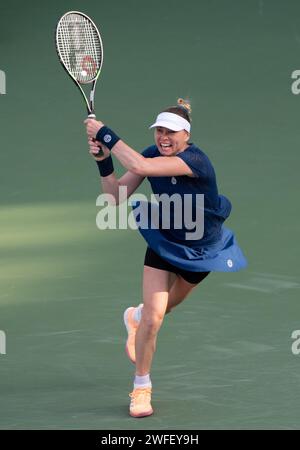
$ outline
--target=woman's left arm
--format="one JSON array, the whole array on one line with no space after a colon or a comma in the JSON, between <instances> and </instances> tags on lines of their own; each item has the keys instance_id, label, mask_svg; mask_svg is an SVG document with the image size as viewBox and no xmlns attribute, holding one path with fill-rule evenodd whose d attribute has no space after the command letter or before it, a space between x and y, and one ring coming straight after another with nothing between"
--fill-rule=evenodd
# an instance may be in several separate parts
<instances>
[{"instance_id":1,"label":"woman's left arm","mask_svg":"<svg viewBox=\"0 0 300 450\"><path fill-rule=\"evenodd\" d=\"M151 176L170 176L193 175L192 171L182 159L175 156L165 157L164 156L153 158L146 158L142 155L133 149L120 139L112 148L111 152L120 162L126 169L136 174L144 177ZM99 130L104 124L93 119L88 119L85 121L88 136L95 138L96 135Z\"/></svg>"},{"instance_id":2,"label":"woman's left arm","mask_svg":"<svg viewBox=\"0 0 300 450\"><path fill-rule=\"evenodd\" d=\"M170 157L161 156L153 158L146 158L134 150L121 140L116 143L111 152L121 163L126 168L136 174L145 177L150 176L154 177L165 176L170 176L193 175L192 171L185 163L182 159L175 156L168 156Z\"/></svg>"}]
</instances>

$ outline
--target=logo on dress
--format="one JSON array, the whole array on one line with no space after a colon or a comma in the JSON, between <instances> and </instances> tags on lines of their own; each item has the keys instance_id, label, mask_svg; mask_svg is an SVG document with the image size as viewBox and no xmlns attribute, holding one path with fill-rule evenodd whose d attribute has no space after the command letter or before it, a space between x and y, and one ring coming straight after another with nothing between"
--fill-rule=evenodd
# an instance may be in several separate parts
<instances>
[{"instance_id":1,"label":"logo on dress","mask_svg":"<svg viewBox=\"0 0 300 450\"><path fill-rule=\"evenodd\" d=\"M177 184L177 181L175 177L173 177L171 178L171 182L173 185Z\"/></svg>"},{"instance_id":2,"label":"logo on dress","mask_svg":"<svg viewBox=\"0 0 300 450\"><path fill-rule=\"evenodd\" d=\"M109 143L111 140L112 139L111 135L107 134L104 136L104 141L105 143Z\"/></svg>"},{"instance_id":3,"label":"logo on dress","mask_svg":"<svg viewBox=\"0 0 300 450\"><path fill-rule=\"evenodd\" d=\"M232 268L233 266L233 261L230 259L228 259L227 262L228 267Z\"/></svg>"}]
</instances>

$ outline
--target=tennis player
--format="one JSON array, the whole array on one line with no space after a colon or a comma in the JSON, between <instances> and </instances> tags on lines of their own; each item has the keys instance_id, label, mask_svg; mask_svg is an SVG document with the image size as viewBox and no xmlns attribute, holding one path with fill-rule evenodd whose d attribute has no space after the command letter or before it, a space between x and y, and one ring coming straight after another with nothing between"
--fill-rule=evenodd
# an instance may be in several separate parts
<instances>
[{"instance_id":1,"label":"tennis player","mask_svg":"<svg viewBox=\"0 0 300 450\"><path fill-rule=\"evenodd\" d=\"M183 220L181 228L175 225L179 213L170 208L170 225L168 230L161 226L151 227L140 226L139 230L147 243L144 265L143 280L143 302L136 307L128 307L123 315L127 331L126 351L129 358L135 365L136 369L130 405L130 416L135 417L144 417L153 414L151 403L152 385L150 375L152 361L156 347L157 336L165 315L187 298L193 289L207 277L210 272L230 272L237 271L245 267L247 263L232 231L224 227L223 223L231 212L231 203L225 196L219 195L213 166L206 154L190 141L191 125L190 113L191 109L189 102L179 98L176 105L165 110L158 115L155 122L150 128L154 128L155 145L150 146L140 154L119 138L116 133L99 121L89 119L85 120L90 152L96 161L100 172L103 192L113 194L119 204L119 186L126 186L128 198L147 177L155 194L179 195L183 203L189 199L192 204L192 214L197 216L197 210L202 210L205 231L196 240ZM114 172L111 154L118 159L127 171L121 178L117 179ZM136 204L134 209L138 225L143 205ZM197 194L204 194L204 209L197 205ZM104 152L104 156L98 158L99 144ZM157 206L159 219L164 208Z\"/></svg>"}]
</instances>

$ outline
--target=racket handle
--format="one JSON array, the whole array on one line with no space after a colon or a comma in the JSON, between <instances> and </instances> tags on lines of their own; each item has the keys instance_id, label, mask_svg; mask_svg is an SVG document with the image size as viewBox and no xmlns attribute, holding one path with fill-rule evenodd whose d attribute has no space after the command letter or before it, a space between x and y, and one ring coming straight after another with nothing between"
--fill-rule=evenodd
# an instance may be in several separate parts
<instances>
[{"instance_id":1,"label":"racket handle","mask_svg":"<svg viewBox=\"0 0 300 450\"><path fill-rule=\"evenodd\" d=\"M98 145L99 149L99 152L93 156L103 156L104 154L102 149L100 145ZM91 112L88 116L89 119L96 119L96 115L92 113ZM97 140L94 138L91 139L95 142Z\"/></svg>"}]
</instances>

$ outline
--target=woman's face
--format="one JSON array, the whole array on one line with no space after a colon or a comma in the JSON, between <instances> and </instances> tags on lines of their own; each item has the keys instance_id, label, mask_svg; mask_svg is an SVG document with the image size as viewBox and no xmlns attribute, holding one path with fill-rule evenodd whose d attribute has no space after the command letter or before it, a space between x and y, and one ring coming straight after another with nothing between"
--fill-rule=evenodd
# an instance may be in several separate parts
<instances>
[{"instance_id":1,"label":"woman's face","mask_svg":"<svg viewBox=\"0 0 300 450\"><path fill-rule=\"evenodd\" d=\"M158 148L158 149L162 156L174 156L178 153L184 150L188 147L188 142L190 135L186 130L176 131L178 132L162 127L155 127L155 142Z\"/></svg>"}]
</instances>

